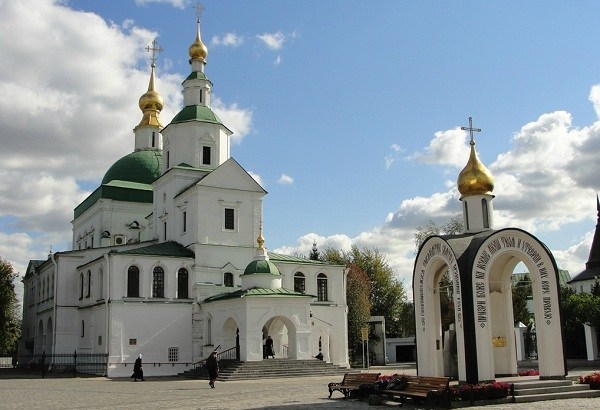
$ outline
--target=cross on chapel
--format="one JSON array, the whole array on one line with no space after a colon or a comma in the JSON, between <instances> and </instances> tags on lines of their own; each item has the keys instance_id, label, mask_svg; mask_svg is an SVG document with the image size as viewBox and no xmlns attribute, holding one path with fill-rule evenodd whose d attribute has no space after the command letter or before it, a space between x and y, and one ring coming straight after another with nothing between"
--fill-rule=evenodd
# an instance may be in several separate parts
<instances>
[{"instance_id":1,"label":"cross on chapel","mask_svg":"<svg viewBox=\"0 0 600 410\"><path fill-rule=\"evenodd\" d=\"M202 13L205 9L205 8L202 4L198 2L192 7L196 10L196 14L198 22L200 21L200 18Z\"/></svg>"},{"instance_id":2,"label":"cross on chapel","mask_svg":"<svg viewBox=\"0 0 600 410\"><path fill-rule=\"evenodd\" d=\"M469 127L461 127L461 130L469 131L471 143L475 142L474 141L473 131L474 132L479 132L483 131L479 128L473 128L472 123L472 117L469 117Z\"/></svg>"}]
</instances>

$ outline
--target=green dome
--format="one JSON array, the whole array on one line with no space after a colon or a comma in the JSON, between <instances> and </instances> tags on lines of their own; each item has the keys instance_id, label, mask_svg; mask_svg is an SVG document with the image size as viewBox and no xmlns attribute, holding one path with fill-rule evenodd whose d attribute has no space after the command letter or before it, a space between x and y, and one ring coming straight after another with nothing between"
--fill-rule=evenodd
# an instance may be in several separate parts
<instances>
[{"instance_id":1,"label":"green dome","mask_svg":"<svg viewBox=\"0 0 600 410\"><path fill-rule=\"evenodd\" d=\"M267 260L255 260L250 262L244 271L244 275L260 274L265 275L270 275L281 276L281 275L278 269L274 264Z\"/></svg>"},{"instance_id":2,"label":"green dome","mask_svg":"<svg viewBox=\"0 0 600 410\"><path fill-rule=\"evenodd\" d=\"M121 158L110 167L102 180L102 184L106 184L114 180L119 180L146 184L150 184L160 176L162 171L162 151L158 150L140 150L129 154Z\"/></svg>"}]
</instances>

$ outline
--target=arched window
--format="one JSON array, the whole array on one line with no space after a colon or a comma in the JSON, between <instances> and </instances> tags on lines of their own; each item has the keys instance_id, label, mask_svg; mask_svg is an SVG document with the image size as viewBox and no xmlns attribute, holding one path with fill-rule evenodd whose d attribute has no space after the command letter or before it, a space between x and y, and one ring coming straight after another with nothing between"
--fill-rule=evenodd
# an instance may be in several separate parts
<instances>
[{"instance_id":1,"label":"arched window","mask_svg":"<svg viewBox=\"0 0 600 410\"><path fill-rule=\"evenodd\" d=\"M81 322L81 337L84 337L85 335L85 323L83 319Z\"/></svg>"},{"instance_id":2,"label":"arched window","mask_svg":"<svg viewBox=\"0 0 600 410\"><path fill-rule=\"evenodd\" d=\"M224 280L223 278L224 286L227 287L233 287L234 285L233 273L227 272L224 275Z\"/></svg>"},{"instance_id":3,"label":"arched window","mask_svg":"<svg viewBox=\"0 0 600 410\"><path fill-rule=\"evenodd\" d=\"M152 297L157 298L164 298L164 270L161 266L154 267L153 274Z\"/></svg>"},{"instance_id":4,"label":"arched window","mask_svg":"<svg viewBox=\"0 0 600 410\"><path fill-rule=\"evenodd\" d=\"M305 278L304 274L300 272L296 272L294 275L294 291L302 293L305 293Z\"/></svg>"},{"instance_id":5,"label":"arched window","mask_svg":"<svg viewBox=\"0 0 600 410\"><path fill-rule=\"evenodd\" d=\"M89 298L91 294L91 272L89 269L87 272L87 291L86 298Z\"/></svg>"},{"instance_id":6,"label":"arched window","mask_svg":"<svg viewBox=\"0 0 600 410\"><path fill-rule=\"evenodd\" d=\"M177 291L177 297L181 299L185 299L188 298L188 272L185 268L181 268L178 270L178 274L177 283L178 284Z\"/></svg>"},{"instance_id":7,"label":"arched window","mask_svg":"<svg viewBox=\"0 0 600 410\"><path fill-rule=\"evenodd\" d=\"M328 288L327 284L328 280L326 275L322 273L321 273L317 275L317 297L318 301L327 301L328 299Z\"/></svg>"},{"instance_id":8,"label":"arched window","mask_svg":"<svg viewBox=\"0 0 600 410\"><path fill-rule=\"evenodd\" d=\"M80 294L79 298L80 300L83 299L84 289L84 275L82 271L80 274Z\"/></svg>"},{"instance_id":9,"label":"arched window","mask_svg":"<svg viewBox=\"0 0 600 410\"><path fill-rule=\"evenodd\" d=\"M46 281L45 277L42 281L41 290L42 290L41 299L42 301L46 299Z\"/></svg>"},{"instance_id":10,"label":"arched window","mask_svg":"<svg viewBox=\"0 0 600 410\"><path fill-rule=\"evenodd\" d=\"M139 268L136 266L131 266L128 268L127 287L127 297L139 297Z\"/></svg>"}]
</instances>

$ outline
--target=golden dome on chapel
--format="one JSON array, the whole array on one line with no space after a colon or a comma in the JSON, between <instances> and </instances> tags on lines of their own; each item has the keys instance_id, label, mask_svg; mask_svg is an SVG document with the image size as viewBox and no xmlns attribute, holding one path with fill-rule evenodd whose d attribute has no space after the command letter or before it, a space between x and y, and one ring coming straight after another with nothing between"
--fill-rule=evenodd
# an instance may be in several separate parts
<instances>
[{"instance_id":1,"label":"golden dome on chapel","mask_svg":"<svg viewBox=\"0 0 600 410\"><path fill-rule=\"evenodd\" d=\"M143 117L141 121L138 125L138 127L148 125L156 126L162 128L162 125L159 118L159 114L164 105L164 100L155 89L154 70L154 63L151 66L151 72L148 90L139 98L139 107L143 113Z\"/></svg>"},{"instance_id":2,"label":"golden dome on chapel","mask_svg":"<svg viewBox=\"0 0 600 410\"><path fill-rule=\"evenodd\" d=\"M198 19L197 26L197 32L196 39L188 49L189 55L192 60L200 60L206 63L206 59L208 52L207 48L204 44L201 39L200 32L200 22Z\"/></svg>"},{"instance_id":3,"label":"golden dome on chapel","mask_svg":"<svg viewBox=\"0 0 600 410\"><path fill-rule=\"evenodd\" d=\"M457 185L458 189L462 196L465 196L481 194L491 194L494 187L494 179L489 171L479 160L475 148L475 142L471 139L470 144L471 148L470 155L468 162L458 176Z\"/></svg>"}]
</instances>

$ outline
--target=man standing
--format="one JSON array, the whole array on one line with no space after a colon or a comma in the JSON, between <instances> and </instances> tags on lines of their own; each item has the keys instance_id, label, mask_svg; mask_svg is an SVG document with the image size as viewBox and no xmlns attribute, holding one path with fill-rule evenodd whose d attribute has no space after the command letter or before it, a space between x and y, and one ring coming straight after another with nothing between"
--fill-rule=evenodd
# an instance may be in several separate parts
<instances>
[{"instance_id":1,"label":"man standing","mask_svg":"<svg viewBox=\"0 0 600 410\"><path fill-rule=\"evenodd\" d=\"M210 387L213 388L215 387L214 384L218 376L218 367L217 352L216 350L211 353L211 355L207 358L206 365L209 376L210 381L209 382Z\"/></svg>"}]
</instances>

